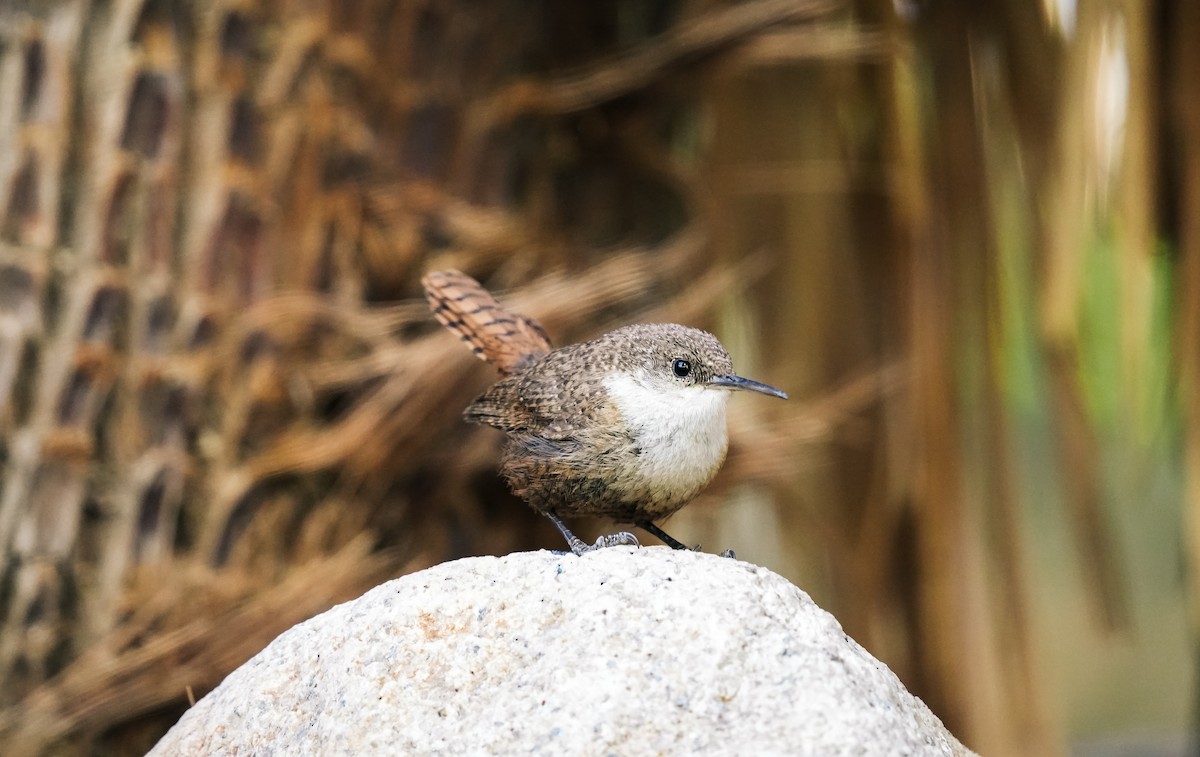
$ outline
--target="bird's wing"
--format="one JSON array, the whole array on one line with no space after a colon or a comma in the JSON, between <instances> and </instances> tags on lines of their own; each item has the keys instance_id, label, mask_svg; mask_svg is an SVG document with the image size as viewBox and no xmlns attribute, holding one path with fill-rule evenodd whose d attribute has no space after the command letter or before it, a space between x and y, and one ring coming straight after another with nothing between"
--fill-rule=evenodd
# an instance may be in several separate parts
<instances>
[{"instance_id":1,"label":"bird's wing","mask_svg":"<svg viewBox=\"0 0 1200 757\"><path fill-rule=\"evenodd\" d=\"M470 421L487 425L509 432L521 429L528 429L538 424L539 419L529 406L522 400L521 383L521 375L505 377L493 385L469 405L464 412L464 417Z\"/></svg>"},{"instance_id":2,"label":"bird's wing","mask_svg":"<svg viewBox=\"0 0 1200 757\"><path fill-rule=\"evenodd\" d=\"M580 381L578 376L553 370L546 370L546 362L559 353L553 353L548 359L534 363L526 370L516 375L503 378L480 395L463 413L467 420L492 426L508 432L526 432L547 439L565 441L574 437L583 419L595 413L598 398L586 381Z\"/></svg>"}]
</instances>

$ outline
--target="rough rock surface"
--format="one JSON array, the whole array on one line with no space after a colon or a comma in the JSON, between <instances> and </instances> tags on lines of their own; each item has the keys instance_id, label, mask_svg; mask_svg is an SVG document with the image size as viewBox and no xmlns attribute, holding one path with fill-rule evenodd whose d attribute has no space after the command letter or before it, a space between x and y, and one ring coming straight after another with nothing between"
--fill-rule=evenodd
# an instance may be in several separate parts
<instances>
[{"instance_id":1,"label":"rough rock surface","mask_svg":"<svg viewBox=\"0 0 1200 757\"><path fill-rule=\"evenodd\" d=\"M151 755L344 754L856 754L955 755L970 754L893 674L844 633L836 620L785 579L761 567L708 554L618 547L579 556L546 552L459 560L392 581L285 632L194 706L152 751Z\"/></svg>"}]
</instances>

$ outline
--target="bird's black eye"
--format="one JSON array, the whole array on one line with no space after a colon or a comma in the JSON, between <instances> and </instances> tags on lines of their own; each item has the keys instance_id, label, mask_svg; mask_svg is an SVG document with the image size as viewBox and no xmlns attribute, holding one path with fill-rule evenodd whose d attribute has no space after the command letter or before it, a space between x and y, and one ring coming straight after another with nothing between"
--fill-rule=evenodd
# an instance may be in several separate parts
<instances>
[{"instance_id":1,"label":"bird's black eye","mask_svg":"<svg viewBox=\"0 0 1200 757\"><path fill-rule=\"evenodd\" d=\"M687 376L690 374L692 367L689 361L682 359L675 359L672 365L673 373L678 377L682 378Z\"/></svg>"}]
</instances>

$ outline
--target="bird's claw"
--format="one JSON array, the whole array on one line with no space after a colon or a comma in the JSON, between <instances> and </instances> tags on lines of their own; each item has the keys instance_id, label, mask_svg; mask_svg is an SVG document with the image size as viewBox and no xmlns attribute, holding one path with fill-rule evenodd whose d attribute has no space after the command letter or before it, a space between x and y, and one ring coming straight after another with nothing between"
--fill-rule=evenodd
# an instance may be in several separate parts
<instances>
[{"instance_id":1,"label":"bird's claw","mask_svg":"<svg viewBox=\"0 0 1200 757\"><path fill-rule=\"evenodd\" d=\"M725 558L736 559L735 552L731 549L727 549L720 553L719 554L720 556ZM689 551L697 552L701 552L702 544L698 544L693 547L689 548Z\"/></svg>"},{"instance_id":2,"label":"bird's claw","mask_svg":"<svg viewBox=\"0 0 1200 757\"><path fill-rule=\"evenodd\" d=\"M641 547L640 543L633 533L624 531L612 534L600 536L592 546L591 549L598 549L616 546L634 546Z\"/></svg>"},{"instance_id":3,"label":"bird's claw","mask_svg":"<svg viewBox=\"0 0 1200 757\"><path fill-rule=\"evenodd\" d=\"M598 550L616 546L641 546L635 535L629 532L622 532L600 536L593 545L589 545L576 538L569 542L573 553L580 555Z\"/></svg>"}]
</instances>

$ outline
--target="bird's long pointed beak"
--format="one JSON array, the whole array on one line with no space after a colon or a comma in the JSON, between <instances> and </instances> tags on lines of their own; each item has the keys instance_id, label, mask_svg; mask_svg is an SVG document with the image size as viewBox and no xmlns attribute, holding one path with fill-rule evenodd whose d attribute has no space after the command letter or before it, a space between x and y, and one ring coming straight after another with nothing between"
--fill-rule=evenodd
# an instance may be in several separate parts
<instances>
[{"instance_id":1,"label":"bird's long pointed beak","mask_svg":"<svg viewBox=\"0 0 1200 757\"><path fill-rule=\"evenodd\" d=\"M788 395L781 390L771 386L735 375L724 375L711 377L707 383L718 387L730 389L747 390L788 400Z\"/></svg>"}]
</instances>

